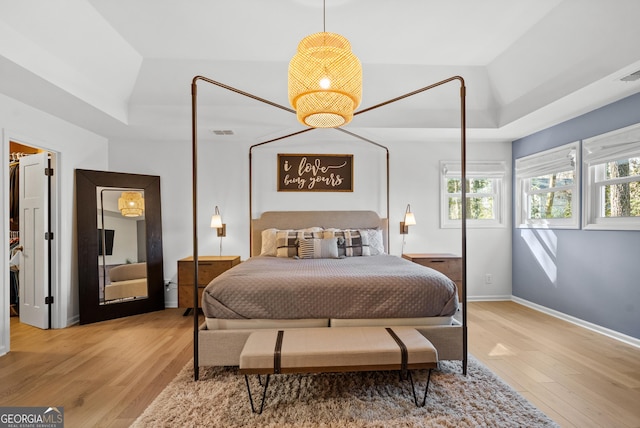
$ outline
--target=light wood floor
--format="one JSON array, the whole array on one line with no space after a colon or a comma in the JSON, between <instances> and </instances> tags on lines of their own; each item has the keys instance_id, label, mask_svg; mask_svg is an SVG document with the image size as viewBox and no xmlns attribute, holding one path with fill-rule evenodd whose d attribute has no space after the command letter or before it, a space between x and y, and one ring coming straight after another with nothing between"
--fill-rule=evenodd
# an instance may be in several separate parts
<instances>
[{"instance_id":1,"label":"light wood floor","mask_svg":"<svg viewBox=\"0 0 640 428\"><path fill-rule=\"evenodd\" d=\"M16 318L11 318L11 351L0 359L0 406L64 406L65 427L128 427L143 411L192 357L193 317L182 317L184 309L169 309L156 312L92 324L53 330L42 330L19 323Z\"/></svg>"},{"instance_id":2,"label":"light wood floor","mask_svg":"<svg viewBox=\"0 0 640 428\"><path fill-rule=\"evenodd\" d=\"M64 406L66 427L127 427L133 422L192 356L193 317L182 317L183 309L168 310L84 326L74 326L66 329L45 331L23 325L12 319L11 352L0 358L0 406ZM640 350L511 302L474 302L469 304L469 351L498 375L563 427L640 427Z\"/></svg>"},{"instance_id":3,"label":"light wood floor","mask_svg":"<svg viewBox=\"0 0 640 428\"><path fill-rule=\"evenodd\" d=\"M469 304L468 319L469 351L502 379L563 427L596 428L613 427L640 427L640 349L512 302L474 302Z\"/></svg>"}]
</instances>

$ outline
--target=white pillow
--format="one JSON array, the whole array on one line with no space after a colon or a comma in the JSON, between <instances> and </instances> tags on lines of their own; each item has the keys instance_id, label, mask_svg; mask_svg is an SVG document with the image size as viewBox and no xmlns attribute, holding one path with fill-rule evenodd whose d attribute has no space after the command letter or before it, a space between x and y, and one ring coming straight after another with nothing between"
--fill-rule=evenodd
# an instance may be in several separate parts
<instances>
[{"instance_id":1,"label":"white pillow","mask_svg":"<svg viewBox=\"0 0 640 428\"><path fill-rule=\"evenodd\" d=\"M277 229L273 228L269 228L271 229L266 229L262 231L261 236L261 251L260 256L276 256L276 235Z\"/></svg>"},{"instance_id":2,"label":"white pillow","mask_svg":"<svg viewBox=\"0 0 640 428\"><path fill-rule=\"evenodd\" d=\"M303 259L318 258L338 258L338 238L332 237L334 238L310 239L303 239L299 240L298 251L298 256Z\"/></svg>"},{"instance_id":3,"label":"white pillow","mask_svg":"<svg viewBox=\"0 0 640 428\"><path fill-rule=\"evenodd\" d=\"M381 229L359 229L361 236L366 237L370 250L370 255L374 255L385 254L383 234ZM365 240L363 238L363 243Z\"/></svg>"}]
</instances>

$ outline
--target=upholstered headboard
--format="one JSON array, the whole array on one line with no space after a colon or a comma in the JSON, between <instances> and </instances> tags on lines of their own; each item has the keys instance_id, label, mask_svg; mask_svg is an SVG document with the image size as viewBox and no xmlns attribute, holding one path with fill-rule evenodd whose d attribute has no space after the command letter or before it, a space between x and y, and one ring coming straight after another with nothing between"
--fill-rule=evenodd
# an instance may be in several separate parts
<instances>
[{"instance_id":1,"label":"upholstered headboard","mask_svg":"<svg viewBox=\"0 0 640 428\"><path fill-rule=\"evenodd\" d=\"M385 250L388 252L388 220L380 218L376 212L372 211L269 211L263 213L260 218L252 220L251 231L252 242L251 245L251 255L256 256L260 254L261 250L261 234L263 230L271 228L282 229L300 229L309 227L318 226L325 228L357 229L372 228L378 228L382 230Z\"/></svg>"}]
</instances>

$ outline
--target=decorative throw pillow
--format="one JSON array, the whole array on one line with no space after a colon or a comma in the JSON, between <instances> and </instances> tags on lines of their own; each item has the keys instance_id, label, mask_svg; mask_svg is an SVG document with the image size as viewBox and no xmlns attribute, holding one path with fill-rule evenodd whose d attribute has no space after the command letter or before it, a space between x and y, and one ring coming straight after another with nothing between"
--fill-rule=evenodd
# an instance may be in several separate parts
<instances>
[{"instance_id":1,"label":"decorative throw pillow","mask_svg":"<svg viewBox=\"0 0 640 428\"><path fill-rule=\"evenodd\" d=\"M278 230L276 233L276 256L285 258L292 257L296 257L298 254L298 244L300 240L305 239L322 238L322 231L315 232L305 231L309 229L304 230Z\"/></svg>"},{"instance_id":2,"label":"decorative throw pillow","mask_svg":"<svg viewBox=\"0 0 640 428\"><path fill-rule=\"evenodd\" d=\"M298 256L303 259L316 258L338 258L338 238L335 237L331 238L300 239L298 247Z\"/></svg>"},{"instance_id":3,"label":"decorative throw pillow","mask_svg":"<svg viewBox=\"0 0 640 428\"><path fill-rule=\"evenodd\" d=\"M261 234L261 256L277 256L277 251L276 234L279 230L275 228L270 228L262 231ZM295 230L297 232L317 232L322 231L322 227L310 227L310 228ZM286 229L283 231L287 231L290 229Z\"/></svg>"},{"instance_id":4,"label":"decorative throw pillow","mask_svg":"<svg viewBox=\"0 0 640 428\"><path fill-rule=\"evenodd\" d=\"M337 238L338 254L339 257L345 257L346 255L344 232L345 231L341 229L332 228L323 230L323 236L325 239L334 237Z\"/></svg>"},{"instance_id":5,"label":"decorative throw pillow","mask_svg":"<svg viewBox=\"0 0 640 428\"><path fill-rule=\"evenodd\" d=\"M370 250L370 255L374 255L385 254L383 234L381 229L360 229L359 231L362 236L366 235L368 242Z\"/></svg>"},{"instance_id":6,"label":"decorative throw pillow","mask_svg":"<svg viewBox=\"0 0 640 428\"><path fill-rule=\"evenodd\" d=\"M364 256L370 256L371 254L369 246L368 237L365 235L361 235L358 230L344 230L345 246L345 257Z\"/></svg>"},{"instance_id":7,"label":"decorative throw pillow","mask_svg":"<svg viewBox=\"0 0 640 428\"><path fill-rule=\"evenodd\" d=\"M285 258L289 257L293 257L297 255L297 250L298 232L295 230L278 230L276 233L276 256Z\"/></svg>"},{"instance_id":8,"label":"decorative throw pillow","mask_svg":"<svg viewBox=\"0 0 640 428\"><path fill-rule=\"evenodd\" d=\"M359 230L326 229L325 228L324 235L325 238L332 237L338 237L338 250L339 256L349 257L358 256L370 256L371 252L369 246L369 240L367 235L362 235Z\"/></svg>"}]
</instances>

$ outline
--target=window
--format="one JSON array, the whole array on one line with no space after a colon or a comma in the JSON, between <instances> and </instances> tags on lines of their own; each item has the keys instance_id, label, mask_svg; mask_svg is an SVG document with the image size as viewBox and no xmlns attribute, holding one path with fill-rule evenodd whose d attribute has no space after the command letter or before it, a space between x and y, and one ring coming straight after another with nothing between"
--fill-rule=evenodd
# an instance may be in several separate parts
<instances>
[{"instance_id":1,"label":"window","mask_svg":"<svg viewBox=\"0 0 640 428\"><path fill-rule=\"evenodd\" d=\"M560 147L517 159L515 167L516 181L516 221L519 228L579 228L579 216L577 207L578 191L578 175L577 171L578 141Z\"/></svg>"},{"instance_id":2,"label":"window","mask_svg":"<svg viewBox=\"0 0 640 428\"><path fill-rule=\"evenodd\" d=\"M584 182L583 189L583 203L584 229L640 230L640 125L636 125L591 138L583 141Z\"/></svg>"},{"instance_id":3,"label":"window","mask_svg":"<svg viewBox=\"0 0 640 428\"><path fill-rule=\"evenodd\" d=\"M480 162L467 162L466 175L467 226L472 227L504 227L506 218L505 205L503 200L506 169L504 162L488 161ZM441 161L441 228L448 228L460 227L460 221L462 216L461 191L462 184L460 161Z\"/></svg>"}]
</instances>

